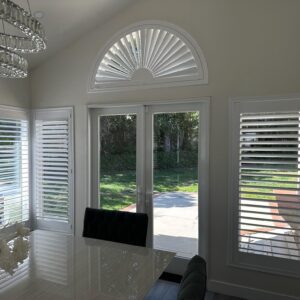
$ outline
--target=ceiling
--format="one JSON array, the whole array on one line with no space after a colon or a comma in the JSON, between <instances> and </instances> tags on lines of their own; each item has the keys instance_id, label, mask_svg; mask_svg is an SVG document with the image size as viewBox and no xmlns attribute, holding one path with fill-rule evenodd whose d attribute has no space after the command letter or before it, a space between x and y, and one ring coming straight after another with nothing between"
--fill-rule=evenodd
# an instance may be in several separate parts
<instances>
[{"instance_id":1,"label":"ceiling","mask_svg":"<svg viewBox=\"0 0 300 300\"><path fill-rule=\"evenodd\" d=\"M102 24L103 24L126 7L139 0L29 0L32 13L41 11L44 15L40 20L45 29L47 38L47 49L45 52L37 54L32 54L27 56L29 63L29 68L33 69L48 58L68 45L93 28ZM23 0L13 0L15 3L28 10L27 1ZM7 27L8 33L11 29Z\"/></svg>"}]
</instances>

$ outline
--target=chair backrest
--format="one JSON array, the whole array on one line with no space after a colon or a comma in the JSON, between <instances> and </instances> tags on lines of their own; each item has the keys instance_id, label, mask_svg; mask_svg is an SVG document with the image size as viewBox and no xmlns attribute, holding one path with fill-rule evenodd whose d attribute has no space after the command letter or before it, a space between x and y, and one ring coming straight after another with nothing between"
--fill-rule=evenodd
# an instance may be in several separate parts
<instances>
[{"instance_id":1,"label":"chair backrest","mask_svg":"<svg viewBox=\"0 0 300 300\"><path fill-rule=\"evenodd\" d=\"M206 263L204 259L197 255L190 260L190 261L184 274L180 284L179 291L177 296L177 300L204 300L206 292Z\"/></svg>"},{"instance_id":2,"label":"chair backrest","mask_svg":"<svg viewBox=\"0 0 300 300\"><path fill-rule=\"evenodd\" d=\"M146 246L146 241L148 222L148 215L141 213L135 213L120 211L103 210L103 209L86 208L84 222L83 237L93 238L134 245L139 246Z\"/></svg>"}]
</instances>

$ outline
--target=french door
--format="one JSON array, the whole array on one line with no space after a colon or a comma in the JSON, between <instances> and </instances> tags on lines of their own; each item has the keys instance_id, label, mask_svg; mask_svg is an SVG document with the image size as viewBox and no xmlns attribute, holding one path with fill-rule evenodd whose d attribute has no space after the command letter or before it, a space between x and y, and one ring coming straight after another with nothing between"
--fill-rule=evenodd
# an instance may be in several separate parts
<instances>
[{"instance_id":1,"label":"french door","mask_svg":"<svg viewBox=\"0 0 300 300\"><path fill-rule=\"evenodd\" d=\"M161 105L105 107L91 109L91 149L92 183L91 206L108 209L147 213L149 218L147 245L154 248L176 252L177 256L169 271L179 273L184 269L186 262L194 255L198 253L206 258L207 209L208 179L208 102L203 100L198 102L169 104Z\"/></svg>"}]
</instances>

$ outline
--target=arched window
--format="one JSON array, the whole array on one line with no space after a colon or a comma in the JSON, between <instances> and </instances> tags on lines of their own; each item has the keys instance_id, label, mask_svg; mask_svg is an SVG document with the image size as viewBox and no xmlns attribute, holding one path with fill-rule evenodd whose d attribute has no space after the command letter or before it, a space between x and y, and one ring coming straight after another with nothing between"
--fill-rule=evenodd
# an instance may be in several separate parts
<instances>
[{"instance_id":1,"label":"arched window","mask_svg":"<svg viewBox=\"0 0 300 300\"><path fill-rule=\"evenodd\" d=\"M147 87L155 87L185 85L200 84L206 84L208 81L208 74L206 61L201 49L190 35L177 27L170 24L159 22L145 22L133 25L120 32L111 39L99 54L96 64L94 65L90 83L90 92L101 90L114 90Z\"/></svg>"}]
</instances>

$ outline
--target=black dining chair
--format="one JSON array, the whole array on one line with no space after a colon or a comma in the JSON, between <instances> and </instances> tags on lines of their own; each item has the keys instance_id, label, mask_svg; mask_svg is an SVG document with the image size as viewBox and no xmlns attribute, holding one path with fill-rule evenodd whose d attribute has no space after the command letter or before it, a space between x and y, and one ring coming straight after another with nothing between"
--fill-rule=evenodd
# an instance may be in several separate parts
<instances>
[{"instance_id":1,"label":"black dining chair","mask_svg":"<svg viewBox=\"0 0 300 300\"><path fill-rule=\"evenodd\" d=\"M145 247L146 245L147 230L148 224L148 216L143 213L135 213L120 211L116 211L100 209L90 208L86 208L84 219L83 237L106 240L116 242Z\"/></svg>"},{"instance_id":2,"label":"black dining chair","mask_svg":"<svg viewBox=\"0 0 300 300\"><path fill-rule=\"evenodd\" d=\"M180 284L178 293L177 300L204 300L206 292L206 282L207 276L206 267L206 263L204 259L198 255L195 255L190 261L184 274Z\"/></svg>"},{"instance_id":3,"label":"black dining chair","mask_svg":"<svg viewBox=\"0 0 300 300\"><path fill-rule=\"evenodd\" d=\"M190 261L179 284L174 282L177 282L177 275L168 274L164 274L151 289L144 299L147 300L204 300L206 293L206 263L204 259L198 255L195 255Z\"/></svg>"}]
</instances>

